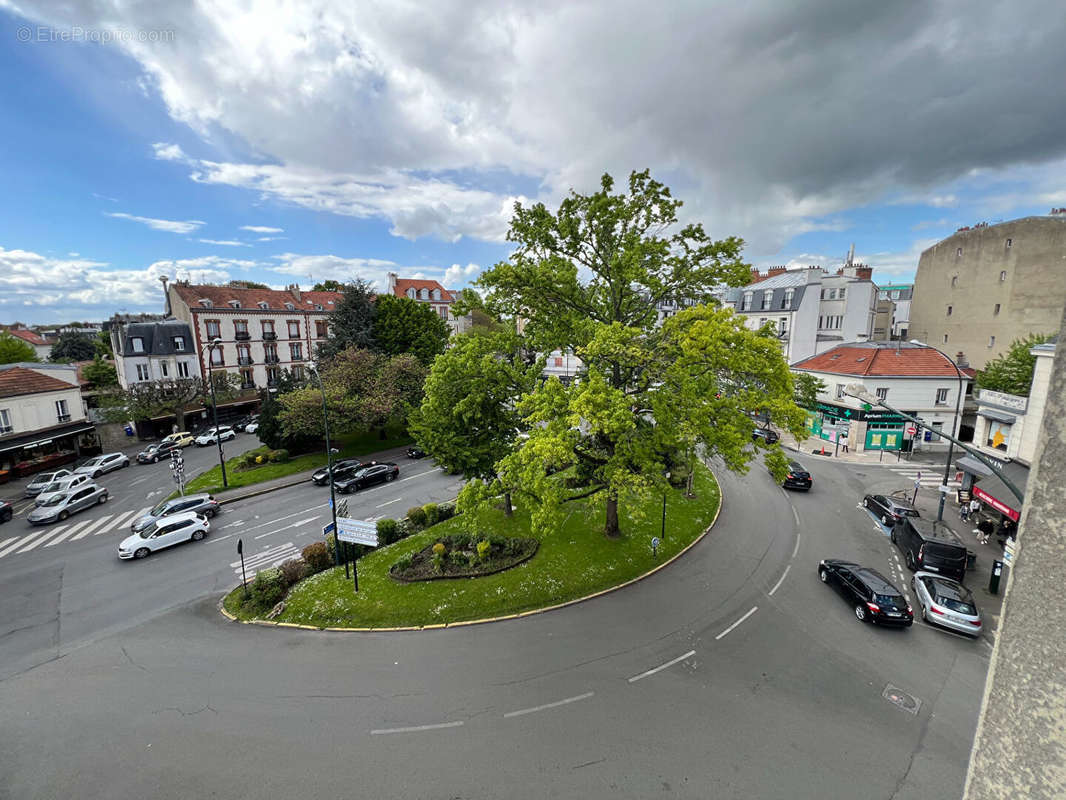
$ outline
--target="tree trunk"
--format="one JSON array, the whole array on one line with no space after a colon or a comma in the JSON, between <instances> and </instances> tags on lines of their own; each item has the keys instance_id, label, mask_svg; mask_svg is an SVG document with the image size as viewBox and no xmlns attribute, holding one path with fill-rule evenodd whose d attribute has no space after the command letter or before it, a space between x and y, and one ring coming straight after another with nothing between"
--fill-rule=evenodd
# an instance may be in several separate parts
<instances>
[{"instance_id":1,"label":"tree trunk","mask_svg":"<svg viewBox=\"0 0 1066 800\"><path fill-rule=\"evenodd\" d=\"M513 510L511 494L509 491L504 493L504 508L505 514L509 517L513 516Z\"/></svg>"},{"instance_id":2,"label":"tree trunk","mask_svg":"<svg viewBox=\"0 0 1066 800\"><path fill-rule=\"evenodd\" d=\"M619 538L621 535L618 516L618 501L617 494L609 492L606 503L606 516L604 533L609 538Z\"/></svg>"},{"instance_id":3,"label":"tree trunk","mask_svg":"<svg viewBox=\"0 0 1066 800\"><path fill-rule=\"evenodd\" d=\"M184 425L184 410L181 406L174 409L175 418L176 432L180 432L185 430Z\"/></svg>"},{"instance_id":4,"label":"tree trunk","mask_svg":"<svg viewBox=\"0 0 1066 800\"><path fill-rule=\"evenodd\" d=\"M379 431L379 440L387 440L387 426L382 426Z\"/></svg>"}]
</instances>

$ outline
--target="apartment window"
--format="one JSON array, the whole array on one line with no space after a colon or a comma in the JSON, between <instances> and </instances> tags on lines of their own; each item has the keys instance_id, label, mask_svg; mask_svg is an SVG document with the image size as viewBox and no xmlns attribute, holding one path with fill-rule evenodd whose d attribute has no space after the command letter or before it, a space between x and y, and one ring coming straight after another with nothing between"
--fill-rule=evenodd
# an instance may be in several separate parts
<instances>
[{"instance_id":1,"label":"apartment window","mask_svg":"<svg viewBox=\"0 0 1066 800\"><path fill-rule=\"evenodd\" d=\"M210 347L210 359L211 365L215 366L224 365L224 355L221 347Z\"/></svg>"},{"instance_id":2,"label":"apartment window","mask_svg":"<svg viewBox=\"0 0 1066 800\"><path fill-rule=\"evenodd\" d=\"M936 399L935 401L937 405L946 405L948 400L949 388L938 388L936 391Z\"/></svg>"},{"instance_id":3,"label":"apartment window","mask_svg":"<svg viewBox=\"0 0 1066 800\"><path fill-rule=\"evenodd\" d=\"M416 297L415 289L413 288L407 288L406 293L407 297L411 299L415 299Z\"/></svg>"},{"instance_id":4,"label":"apartment window","mask_svg":"<svg viewBox=\"0 0 1066 800\"><path fill-rule=\"evenodd\" d=\"M300 338L300 326L298 321L289 320L287 323L288 329L288 335L290 339L296 339Z\"/></svg>"},{"instance_id":5,"label":"apartment window","mask_svg":"<svg viewBox=\"0 0 1066 800\"><path fill-rule=\"evenodd\" d=\"M252 364L251 351L249 347L245 345L241 346L238 346L237 351L238 365L244 366Z\"/></svg>"},{"instance_id":6,"label":"apartment window","mask_svg":"<svg viewBox=\"0 0 1066 800\"><path fill-rule=\"evenodd\" d=\"M883 402L886 401L889 390L889 387L877 387L876 390L876 395L878 399Z\"/></svg>"},{"instance_id":7,"label":"apartment window","mask_svg":"<svg viewBox=\"0 0 1066 800\"><path fill-rule=\"evenodd\" d=\"M845 388L846 384L839 384L839 383L835 385L835 395L836 399L843 399L845 395Z\"/></svg>"},{"instance_id":8,"label":"apartment window","mask_svg":"<svg viewBox=\"0 0 1066 800\"><path fill-rule=\"evenodd\" d=\"M956 252L957 257L961 257L963 253L963 248L958 246L957 250L957 254Z\"/></svg>"},{"instance_id":9,"label":"apartment window","mask_svg":"<svg viewBox=\"0 0 1066 800\"><path fill-rule=\"evenodd\" d=\"M178 361L177 364L177 376L180 378L188 378L190 375L189 366L187 361Z\"/></svg>"},{"instance_id":10,"label":"apartment window","mask_svg":"<svg viewBox=\"0 0 1066 800\"><path fill-rule=\"evenodd\" d=\"M838 294L838 299L845 299L845 295L846 289L842 287L842 288L839 289Z\"/></svg>"},{"instance_id":11,"label":"apartment window","mask_svg":"<svg viewBox=\"0 0 1066 800\"><path fill-rule=\"evenodd\" d=\"M263 320L261 324L263 333L266 334L270 333L271 334L275 332L274 321L272 320Z\"/></svg>"},{"instance_id":12,"label":"apartment window","mask_svg":"<svg viewBox=\"0 0 1066 800\"><path fill-rule=\"evenodd\" d=\"M999 281L1004 283L1007 277L1007 273L1004 269L1000 272Z\"/></svg>"},{"instance_id":13,"label":"apartment window","mask_svg":"<svg viewBox=\"0 0 1066 800\"><path fill-rule=\"evenodd\" d=\"M295 308L294 304L291 302L286 302L284 305L286 310L293 311Z\"/></svg>"},{"instance_id":14,"label":"apartment window","mask_svg":"<svg viewBox=\"0 0 1066 800\"><path fill-rule=\"evenodd\" d=\"M1008 450L1012 425L1008 423L1004 423L990 419L988 422L988 427L986 439L986 447L1006 452Z\"/></svg>"},{"instance_id":15,"label":"apartment window","mask_svg":"<svg viewBox=\"0 0 1066 800\"><path fill-rule=\"evenodd\" d=\"M144 345L143 338L139 337L132 337L131 340L132 353L144 353Z\"/></svg>"},{"instance_id":16,"label":"apartment window","mask_svg":"<svg viewBox=\"0 0 1066 800\"><path fill-rule=\"evenodd\" d=\"M265 360L267 364L274 363L278 363L279 359L276 345L264 345Z\"/></svg>"},{"instance_id":17,"label":"apartment window","mask_svg":"<svg viewBox=\"0 0 1066 800\"><path fill-rule=\"evenodd\" d=\"M278 384L279 376L279 370L275 367L268 367L266 371L267 373L267 380L268 386L275 386Z\"/></svg>"},{"instance_id":18,"label":"apartment window","mask_svg":"<svg viewBox=\"0 0 1066 800\"><path fill-rule=\"evenodd\" d=\"M173 347L176 352L185 352L185 339L181 336L173 337Z\"/></svg>"},{"instance_id":19,"label":"apartment window","mask_svg":"<svg viewBox=\"0 0 1066 800\"><path fill-rule=\"evenodd\" d=\"M879 291L878 295L878 299L881 300L887 300L889 297L889 293L886 291Z\"/></svg>"},{"instance_id":20,"label":"apartment window","mask_svg":"<svg viewBox=\"0 0 1066 800\"><path fill-rule=\"evenodd\" d=\"M13 432L13 427L11 423L11 418L9 409L0 409L0 434L5 434Z\"/></svg>"},{"instance_id":21,"label":"apartment window","mask_svg":"<svg viewBox=\"0 0 1066 800\"><path fill-rule=\"evenodd\" d=\"M994 310L993 312L994 316L999 315L1001 307L1001 304L997 303L994 306Z\"/></svg>"},{"instance_id":22,"label":"apartment window","mask_svg":"<svg viewBox=\"0 0 1066 800\"><path fill-rule=\"evenodd\" d=\"M1011 249L1012 245L1012 239L1007 237L1006 242L1006 247Z\"/></svg>"},{"instance_id":23,"label":"apartment window","mask_svg":"<svg viewBox=\"0 0 1066 800\"><path fill-rule=\"evenodd\" d=\"M316 338L326 338L327 334L327 322L324 320L315 320Z\"/></svg>"},{"instance_id":24,"label":"apartment window","mask_svg":"<svg viewBox=\"0 0 1066 800\"><path fill-rule=\"evenodd\" d=\"M899 290L895 290L890 292L890 298L894 300L898 300L899 299L901 294Z\"/></svg>"},{"instance_id":25,"label":"apartment window","mask_svg":"<svg viewBox=\"0 0 1066 800\"><path fill-rule=\"evenodd\" d=\"M943 343L948 343L948 338L949 340L948 334L944 334L943 337Z\"/></svg>"},{"instance_id":26,"label":"apartment window","mask_svg":"<svg viewBox=\"0 0 1066 800\"><path fill-rule=\"evenodd\" d=\"M247 320L234 320L234 328L235 334L248 334L248 327Z\"/></svg>"},{"instance_id":27,"label":"apartment window","mask_svg":"<svg viewBox=\"0 0 1066 800\"><path fill-rule=\"evenodd\" d=\"M753 292L748 292L743 295L741 306L741 311L749 310L752 308L753 298Z\"/></svg>"},{"instance_id":28,"label":"apartment window","mask_svg":"<svg viewBox=\"0 0 1066 800\"><path fill-rule=\"evenodd\" d=\"M940 442L944 423L941 421L934 421L931 425L931 442Z\"/></svg>"},{"instance_id":29,"label":"apartment window","mask_svg":"<svg viewBox=\"0 0 1066 800\"><path fill-rule=\"evenodd\" d=\"M956 275L951 277L951 284L952 288L957 287L958 281L958 276Z\"/></svg>"},{"instance_id":30,"label":"apartment window","mask_svg":"<svg viewBox=\"0 0 1066 800\"><path fill-rule=\"evenodd\" d=\"M239 308L242 306L241 305L240 301L236 300L231 300L230 299L229 304L232 308Z\"/></svg>"},{"instance_id":31,"label":"apartment window","mask_svg":"<svg viewBox=\"0 0 1066 800\"><path fill-rule=\"evenodd\" d=\"M436 288L432 290L432 299L436 300L440 300L441 298L441 294L440 290Z\"/></svg>"},{"instance_id":32,"label":"apartment window","mask_svg":"<svg viewBox=\"0 0 1066 800\"><path fill-rule=\"evenodd\" d=\"M788 329L788 317L780 317L778 321L778 332L781 337L787 335Z\"/></svg>"},{"instance_id":33,"label":"apartment window","mask_svg":"<svg viewBox=\"0 0 1066 800\"><path fill-rule=\"evenodd\" d=\"M438 309L439 314L442 319L447 320L448 316L448 310L446 306L440 306ZM669 317L671 313L670 311L664 312L664 317Z\"/></svg>"},{"instance_id":34,"label":"apartment window","mask_svg":"<svg viewBox=\"0 0 1066 800\"><path fill-rule=\"evenodd\" d=\"M761 328L767 323L767 318L760 318L759 325L760 329Z\"/></svg>"},{"instance_id":35,"label":"apartment window","mask_svg":"<svg viewBox=\"0 0 1066 800\"><path fill-rule=\"evenodd\" d=\"M990 339L989 340L988 347L991 348L995 346L996 337L993 335L988 338Z\"/></svg>"},{"instance_id":36,"label":"apartment window","mask_svg":"<svg viewBox=\"0 0 1066 800\"><path fill-rule=\"evenodd\" d=\"M947 316L951 316L953 311L953 307L950 305L947 306L946 314Z\"/></svg>"},{"instance_id":37,"label":"apartment window","mask_svg":"<svg viewBox=\"0 0 1066 800\"><path fill-rule=\"evenodd\" d=\"M291 375L293 379L300 381L304 380L304 370L303 366L299 365L294 365L291 369Z\"/></svg>"},{"instance_id":38,"label":"apartment window","mask_svg":"<svg viewBox=\"0 0 1066 800\"><path fill-rule=\"evenodd\" d=\"M263 310L268 310L269 307L267 302L263 301L259 301L257 304L260 309Z\"/></svg>"},{"instance_id":39,"label":"apartment window","mask_svg":"<svg viewBox=\"0 0 1066 800\"><path fill-rule=\"evenodd\" d=\"M302 361L302 343L290 343L290 357L292 361Z\"/></svg>"},{"instance_id":40,"label":"apartment window","mask_svg":"<svg viewBox=\"0 0 1066 800\"><path fill-rule=\"evenodd\" d=\"M770 308L772 303L773 290L766 290L763 294L761 309L765 310Z\"/></svg>"},{"instance_id":41,"label":"apartment window","mask_svg":"<svg viewBox=\"0 0 1066 800\"><path fill-rule=\"evenodd\" d=\"M162 379L163 378L169 378L168 369L168 363L165 361L160 361L159 366Z\"/></svg>"},{"instance_id":42,"label":"apartment window","mask_svg":"<svg viewBox=\"0 0 1066 800\"><path fill-rule=\"evenodd\" d=\"M828 299L833 300L837 299L837 290L835 289L829 289Z\"/></svg>"},{"instance_id":43,"label":"apartment window","mask_svg":"<svg viewBox=\"0 0 1066 800\"><path fill-rule=\"evenodd\" d=\"M785 291L783 301L782 308L791 308L792 306L795 293L795 289L790 288Z\"/></svg>"},{"instance_id":44,"label":"apartment window","mask_svg":"<svg viewBox=\"0 0 1066 800\"><path fill-rule=\"evenodd\" d=\"M820 330L824 328L824 318L823 316L819 316L818 321L818 329Z\"/></svg>"},{"instance_id":45,"label":"apartment window","mask_svg":"<svg viewBox=\"0 0 1066 800\"><path fill-rule=\"evenodd\" d=\"M220 320L206 320L205 325L208 339L220 338Z\"/></svg>"},{"instance_id":46,"label":"apartment window","mask_svg":"<svg viewBox=\"0 0 1066 800\"><path fill-rule=\"evenodd\" d=\"M136 364L137 381L145 381L149 380L150 376L149 368L147 364Z\"/></svg>"},{"instance_id":47,"label":"apartment window","mask_svg":"<svg viewBox=\"0 0 1066 800\"><path fill-rule=\"evenodd\" d=\"M255 386L253 378L253 373L251 369L243 369L240 371L241 381L241 389L251 389Z\"/></svg>"}]
</instances>

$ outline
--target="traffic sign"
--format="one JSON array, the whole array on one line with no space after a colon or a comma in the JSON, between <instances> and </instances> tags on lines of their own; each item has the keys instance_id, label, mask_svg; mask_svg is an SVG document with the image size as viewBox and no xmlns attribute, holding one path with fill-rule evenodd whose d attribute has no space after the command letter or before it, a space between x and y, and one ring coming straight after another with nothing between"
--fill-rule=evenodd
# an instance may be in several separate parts
<instances>
[{"instance_id":1,"label":"traffic sign","mask_svg":"<svg viewBox=\"0 0 1066 800\"><path fill-rule=\"evenodd\" d=\"M339 541L378 547L376 523L372 522L345 518L337 518L337 524L338 528L337 537Z\"/></svg>"},{"instance_id":2,"label":"traffic sign","mask_svg":"<svg viewBox=\"0 0 1066 800\"><path fill-rule=\"evenodd\" d=\"M325 537L333 533L335 526L333 522L330 522L323 526L322 530Z\"/></svg>"},{"instance_id":3,"label":"traffic sign","mask_svg":"<svg viewBox=\"0 0 1066 800\"><path fill-rule=\"evenodd\" d=\"M914 426L909 426L905 429L905 433L910 436L914 436L917 432L917 428Z\"/></svg>"}]
</instances>

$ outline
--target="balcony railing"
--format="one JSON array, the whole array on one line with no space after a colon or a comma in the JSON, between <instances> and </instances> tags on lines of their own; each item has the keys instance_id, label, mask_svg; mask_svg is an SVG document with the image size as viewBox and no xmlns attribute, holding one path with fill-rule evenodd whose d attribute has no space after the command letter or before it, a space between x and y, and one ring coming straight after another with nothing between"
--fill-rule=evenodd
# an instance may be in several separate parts
<instances>
[{"instance_id":1,"label":"balcony railing","mask_svg":"<svg viewBox=\"0 0 1066 800\"><path fill-rule=\"evenodd\" d=\"M250 356L242 356L237 359L238 365L243 366L249 366L254 364L254 359Z\"/></svg>"},{"instance_id":2,"label":"balcony railing","mask_svg":"<svg viewBox=\"0 0 1066 800\"><path fill-rule=\"evenodd\" d=\"M241 386L241 390L247 390L256 388L254 382L242 382Z\"/></svg>"},{"instance_id":3,"label":"balcony railing","mask_svg":"<svg viewBox=\"0 0 1066 800\"><path fill-rule=\"evenodd\" d=\"M295 362L304 360L302 353L298 352L291 354L290 360Z\"/></svg>"},{"instance_id":4,"label":"balcony railing","mask_svg":"<svg viewBox=\"0 0 1066 800\"><path fill-rule=\"evenodd\" d=\"M261 338L265 341L274 341L278 338L276 332L272 331L264 331Z\"/></svg>"},{"instance_id":5,"label":"balcony railing","mask_svg":"<svg viewBox=\"0 0 1066 800\"><path fill-rule=\"evenodd\" d=\"M235 340L240 341L247 341L251 339L251 334L246 331L237 331L235 334Z\"/></svg>"},{"instance_id":6,"label":"balcony railing","mask_svg":"<svg viewBox=\"0 0 1066 800\"><path fill-rule=\"evenodd\" d=\"M277 364L280 362L280 358L276 355L269 355L269 354L265 356L264 361L267 364Z\"/></svg>"},{"instance_id":7,"label":"balcony railing","mask_svg":"<svg viewBox=\"0 0 1066 800\"><path fill-rule=\"evenodd\" d=\"M62 423L71 421L71 416L68 412L68 414L58 414L57 416L58 422Z\"/></svg>"}]
</instances>

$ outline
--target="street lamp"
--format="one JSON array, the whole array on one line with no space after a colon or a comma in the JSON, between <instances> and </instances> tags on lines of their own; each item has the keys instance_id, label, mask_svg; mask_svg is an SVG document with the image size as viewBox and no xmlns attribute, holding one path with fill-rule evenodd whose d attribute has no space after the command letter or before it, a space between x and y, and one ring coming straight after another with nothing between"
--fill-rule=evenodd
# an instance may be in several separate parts
<instances>
[{"instance_id":1,"label":"street lamp","mask_svg":"<svg viewBox=\"0 0 1066 800\"><path fill-rule=\"evenodd\" d=\"M330 506L335 542L334 552L335 566L340 564L340 543L337 526L337 521L333 464L333 455L336 451L332 448L329 431L327 399L317 366L313 361L308 364L308 369L312 377L317 384L322 397L323 419L327 457L327 469L330 493ZM359 590L356 576L355 581L355 591Z\"/></svg>"},{"instance_id":2,"label":"street lamp","mask_svg":"<svg viewBox=\"0 0 1066 800\"><path fill-rule=\"evenodd\" d=\"M213 381L212 364L212 356L207 357L208 371L208 380L211 393L213 412L213 422L217 447L218 451L223 484L223 488L228 487L228 483L218 422L216 389ZM215 347L221 347L223 341L217 337L205 344L201 351L201 359L205 350L210 349L213 351Z\"/></svg>"},{"instance_id":3,"label":"street lamp","mask_svg":"<svg viewBox=\"0 0 1066 800\"><path fill-rule=\"evenodd\" d=\"M910 343L927 349L931 349L937 352L950 362L956 371L959 385L957 395L953 430L956 434L960 432L960 414L961 400L964 393L964 382L963 375L956 362L940 350L913 338ZM947 485L949 478L954 446L954 441L950 438L942 485ZM940 492L940 498L938 507L937 522L942 521L946 497L946 492Z\"/></svg>"}]
</instances>

